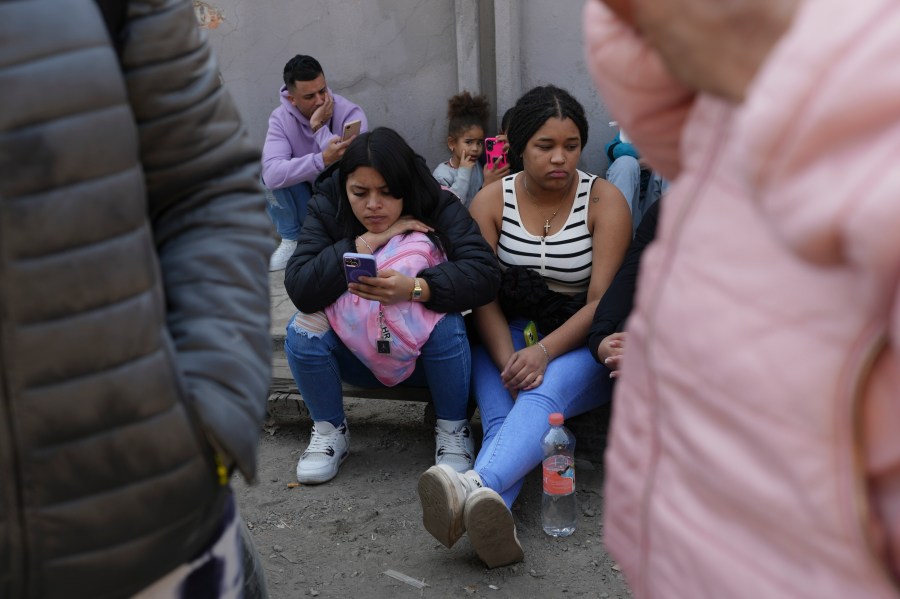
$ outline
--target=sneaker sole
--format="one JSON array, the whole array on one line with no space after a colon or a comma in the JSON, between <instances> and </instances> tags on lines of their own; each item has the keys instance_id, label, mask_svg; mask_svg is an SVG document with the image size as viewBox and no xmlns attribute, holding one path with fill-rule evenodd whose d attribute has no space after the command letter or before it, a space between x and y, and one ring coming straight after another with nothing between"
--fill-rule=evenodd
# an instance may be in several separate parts
<instances>
[{"instance_id":1,"label":"sneaker sole","mask_svg":"<svg viewBox=\"0 0 900 599\"><path fill-rule=\"evenodd\" d=\"M320 484L330 481L338 474L340 467L349 455L349 450L342 455L336 467L332 473L326 472L319 474L307 474L302 476L298 470L296 473L296 478L299 483L311 485Z\"/></svg>"},{"instance_id":2,"label":"sneaker sole","mask_svg":"<svg viewBox=\"0 0 900 599\"><path fill-rule=\"evenodd\" d=\"M524 552L517 536L513 516L501 498L496 492L486 488L477 490L470 495L466 503L464 513L464 522L470 541L478 556L489 568L504 566L524 560Z\"/></svg>"},{"instance_id":3,"label":"sneaker sole","mask_svg":"<svg viewBox=\"0 0 900 599\"><path fill-rule=\"evenodd\" d=\"M430 534L447 548L451 548L465 532L462 501L454 491L454 485L449 475L440 468L436 466L430 468L421 475L418 481L417 489L422 509L423 525Z\"/></svg>"}]
</instances>

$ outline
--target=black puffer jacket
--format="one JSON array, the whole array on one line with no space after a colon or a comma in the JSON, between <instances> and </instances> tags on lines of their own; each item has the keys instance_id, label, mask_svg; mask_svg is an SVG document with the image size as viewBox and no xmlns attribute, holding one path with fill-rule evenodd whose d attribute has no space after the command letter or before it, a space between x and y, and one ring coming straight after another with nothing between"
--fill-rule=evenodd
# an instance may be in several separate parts
<instances>
[{"instance_id":1,"label":"black puffer jacket","mask_svg":"<svg viewBox=\"0 0 900 599\"><path fill-rule=\"evenodd\" d=\"M228 488L219 484L213 461L213 444L249 478L254 475L256 446L269 379L270 350L267 257L272 250L262 196L257 188L258 153L248 141L187 0L128 0L103 2L114 11L102 16L93 0L24 0L0 3L0 475L0 598L127 597L187 560L209 543L220 520ZM115 24L116 44L111 42L103 17Z\"/></svg>"},{"instance_id":2,"label":"black puffer jacket","mask_svg":"<svg viewBox=\"0 0 900 599\"><path fill-rule=\"evenodd\" d=\"M348 289L342 265L342 254L357 251L353 240L346 237L341 226L342 218L338 197L338 170L333 168L324 173L317 182L316 193L310 202L297 247L286 268L285 281L286 290L297 308L306 313L319 311L331 304ZM496 297L500 281L500 267L495 255L481 234L477 225L459 199L449 192L442 190L440 200L431 222L441 232L448 261L423 271L417 275L426 280L431 290L431 296L425 307L441 313L459 312L489 303Z\"/></svg>"}]
</instances>

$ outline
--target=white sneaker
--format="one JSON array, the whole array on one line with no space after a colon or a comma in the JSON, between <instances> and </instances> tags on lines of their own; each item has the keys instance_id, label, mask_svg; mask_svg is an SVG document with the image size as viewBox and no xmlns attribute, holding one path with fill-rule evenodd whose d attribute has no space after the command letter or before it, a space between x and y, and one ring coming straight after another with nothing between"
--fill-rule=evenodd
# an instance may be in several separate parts
<instances>
[{"instance_id":1,"label":"white sneaker","mask_svg":"<svg viewBox=\"0 0 900 599\"><path fill-rule=\"evenodd\" d=\"M482 488L474 491L467 498L464 510L464 525L468 532L470 542L480 559L490 568L508 565L524 560L524 551L518 539L513 516L500 495L492 489Z\"/></svg>"},{"instance_id":2,"label":"white sneaker","mask_svg":"<svg viewBox=\"0 0 900 599\"><path fill-rule=\"evenodd\" d=\"M474 445L468 420L453 421L438 419L435 431L436 448L435 453L435 465L447 465L457 472L465 472L473 468L475 456Z\"/></svg>"},{"instance_id":3,"label":"white sneaker","mask_svg":"<svg viewBox=\"0 0 900 599\"><path fill-rule=\"evenodd\" d=\"M335 477L341 464L349 454L349 433L346 420L338 427L334 427L331 423L323 421L314 423L311 433L310 444L298 461L296 472L298 482L306 484L317 484L326 482Z\"/></svg>"},{"instance_id":4,"label":"white sneaker","mask_svg":"<svg viewBox=\"0 0 900 599\"><path fill-rule=\"evenodd\" d=\"M465 531L463 513L468 495L483 486L480 476L475 471L469 471L462 475L446 465L437 465L431 467L420 476L417 489L422 509L424 526L432 536L448 548L452 547Z\"/></svg>"},{"instance_id":5,"label":"white sneaker","mask_svg":"<svg viewBox=\"0 0 900 599\"><path fill-rule=\"evenodd\" d=\"M290 257L292 256L297 246L297 241L295 240L282 239L280 244L270 258L269 271L275 271L284 270Z\"/></svg>"}]
</instances>

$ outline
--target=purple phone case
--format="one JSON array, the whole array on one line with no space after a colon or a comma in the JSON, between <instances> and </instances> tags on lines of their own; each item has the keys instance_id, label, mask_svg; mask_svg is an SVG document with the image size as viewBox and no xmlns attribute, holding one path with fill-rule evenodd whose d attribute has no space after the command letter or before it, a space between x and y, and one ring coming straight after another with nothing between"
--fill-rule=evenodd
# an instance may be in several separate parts
<instances>
[{"instance_id":1,"label":"purple phone case","mask_svg":"<svg viewBox=\"0 0 900 599\"><path fill-rule=\"evenodd\" d=\"M359 276L368 276L373 277L377 276L377 265L375 259L372 255L351 253L345 253L343 256L343 264L346 278L348 282L359 283Z\"/></svg>"}]
</instances>

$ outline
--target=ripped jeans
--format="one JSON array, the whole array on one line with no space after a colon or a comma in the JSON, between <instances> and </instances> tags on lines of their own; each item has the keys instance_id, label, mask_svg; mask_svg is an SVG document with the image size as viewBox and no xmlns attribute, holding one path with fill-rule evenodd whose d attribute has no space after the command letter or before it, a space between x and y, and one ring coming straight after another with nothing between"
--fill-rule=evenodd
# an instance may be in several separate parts
<instances>
[{"instance_id":1,"label":"ripped jeans","mask_svg":"<svg viewBox=\"0 0 900 599\"><path fill-rule=\"evenodd\" d=\"M611 399L612 381L609 377L610 371L594 359L585 345L556 358L548 365L542 384L533 390L520 392L514 401L503 385L499 372L486 349L478 345L473 353L473 389L479 409L484 430L483 444L474 468L486 486L500 493L507 506L511 507L521 489L525 476L543 461L541 438L549 427L548 418L550 413L561 412L566 419L598 407ZM514 320L509 326L515 350L525 347L523 332L526 320Z\"/></svg>"},{"instance_id":2,"label":"ripped jeans","mask_svg":"<svg viewBox=\"0 0 900 599\"><path fill-rule=\"evenodd\" d=\"M313 421L327 421L338 427L345 418L341 381L360 387L373 388L384 387L365 365L357 359L328 325L322 314L323 326L309 326L306 321L317 316L297 313L288 323L285 350L289 366ZM446 314L437 324L423 346L414 371L400 386L429 388L438 419L455 420L466 420L471 372L471 353L462 316L458 313Z\"/></svg>"}]
</instances>

